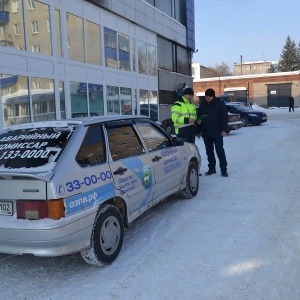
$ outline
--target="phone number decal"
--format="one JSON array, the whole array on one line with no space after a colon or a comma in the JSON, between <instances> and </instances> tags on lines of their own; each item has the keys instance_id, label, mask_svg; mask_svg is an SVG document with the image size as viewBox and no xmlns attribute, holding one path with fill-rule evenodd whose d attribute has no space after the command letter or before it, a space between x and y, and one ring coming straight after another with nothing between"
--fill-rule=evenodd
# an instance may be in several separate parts
<instances>
[{"instance_id":1,"label":"phone number decal","mask_svg":"<svg viewBox=\"0 0 300 300\"><path fill-rule=\"evenodd\" d=\"M102 172L98 175L100 176L94 175L84 177L82 181L77 179L70 181L66 183L67 190L68 192L72 192L76 190L78 190L82 188L82 186L90 186L96 184L100 181L102 181L103 182L112 178L112 173L109 171L105 171L107 172Z\"/></svg>"}]
</instances>

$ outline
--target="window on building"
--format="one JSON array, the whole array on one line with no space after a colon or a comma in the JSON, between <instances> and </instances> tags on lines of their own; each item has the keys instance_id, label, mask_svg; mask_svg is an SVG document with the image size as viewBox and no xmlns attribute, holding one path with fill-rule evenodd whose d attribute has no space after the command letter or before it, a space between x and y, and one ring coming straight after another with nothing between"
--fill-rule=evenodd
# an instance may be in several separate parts
<instances>
[{"instance_id":1,"label":"window on building","mask_svg":"<svg viewBox=\"0 0 300 300\"><path fill-rule=\"evenodd\" d=\"M39 21L33 21L32 23L31 21L32 33L34 34L39 33L38 22Z\"/></svg>"},{"instance_id":2,"label":"window on building","mask_svg":"<svg viewBox=\"0 0 300 300\"><path fill-rule=\"evenodd\" d=\"M2 110L6 112L4 116L3 123L4 127L11 125L26 123L31 122L30 118L28 86L28 77L19 76L4 74L0 74L1 79L2 77L9 78L11 85L9 89L8 89L0 85L2 95L1 99L2 105Z\"/></svg>"},{"instance_id":3,"label":"window on building","mask_svg":"<svg viewBox=\"0 0 300 300\"><path fill-rule=\"evenodd\" d=\"M60 81L59 84L59 99L60 107L61 117L62 119L66 119L66 112L65 95L64 86L64 82Z\"/></svg>"},{"instance_id":4,"label":"window on building","mask_svg":"<svg viewBox=\"0 0 300 300\"><path fill-rule=\"evenodd\" d=\"M100 115L104 115L104 108L103 89L103 85L95 84L90 84L89 82L88 86L89 106L89 115L91 116L95 116L95 115L99 116Z\"/></svg>"},{"instance_id":5,"label":"window on building","mask_svg":"<svg viewBox=\"0 0 300 300\"><path fill-rule=\"evenodd\" d=\"M113 115L115 114L120 115L121 113L119 97L119 87L117 86L107 86L106 89L107 108L107 112L109 115Z\"/></svg>"},{"instance_id":6,"label":"window on building","mask_svg":"<svg viewBox=\"0 0 300 300\"><path fill-rule=\"evenodd\" d=\"M156 76L157 74L156 52L156 47L147 43L143 41L138 41L138 61L139 73L149 75Z\"/></svg>"},{"instance_id":7,"label":"window on building","mask_svg":"<svg viewBox=\"0 0 300 300\"><path fill-rule=\"evenodd\" d=\"M118 33L118 41L119 51L118 55L119 61L119 69L127 71L130 71L130 40L129 36L122 34L123 33Z\"/></svg>"},{"instance_id":8,"label":"window on building","mask_svg":"<svg viewBox=\"0 0 300 300\"><path fill-rule=\"evenodd\" d=\"M172 12L172 2L174 1L170 0L155 0L155 7L156 7L160 10L168 15L173 17Z\"/></svg>"},{"instance_id":9,"label":"window on building","mask_svg":"<svg viewBox=\"0 0 300 300\"><path fill-rule=\"evenodd\" d=\"M13 25L14 27L15 35L20 35L21 33L19 32L21 32L20 28L20 24L15 24Z\"/></svg>"},{"instance_id":10,"label":"window on building","mask_svg":"<svg viewBox=\"0 0 300 300\"><path fill-rule=\"evenodd\" d=\"M87 83L77 82L70 82L70 89L71 109L71 117L74 118L80 117L84 117L88 116L87 94Z\"/></svg>"},{"instance_id":11,"label":"window on building","mask_svg":"<svg viewBox=\"0 0 300 300\"><path fill-rule=\"evenodd\" d=\"M94 23L87 21L86 22L86 40L87 58L87 62L92 64L101 65L101 39L100 26Z\"/></svg>"},{"instance_id":12,"label":"window on building","mask_svg":"<svg viewBox=\"0 0 300 300\"><path fill-rule=\"evenodd\" d=\"M164 70L175 71L174 64L174 47L173 43L162 38L158 37L157 43L158 51L158 67L164 69Z\"/></svg>"},{"instance_id":13,"label":"window on building","mask_svg":"<svg viewBox=\"0 0 300 300\"><path fill-rule=\"evenodd\" d=\"M158 121L158 104L157 91L145 90L140 90L140 114L143 115L149 116L152 120L157 121Z\"/></svg>"},{"instance_id":14,"label":"window on building","mask_svg":"<svg viewBox=\"0 0 300 300\"><path fill-rule=\"evenodd\" d=\"M118 66L117 45L117 32L108 28L104 27L104 39L105 59L105 67L116 68L117 70Z\"/></svg>"},{"instance_id":15,"label":"window on building","mask_svg":"<svg viewBox=\"0 0 300 300\"><path fill-rule=\"evenodd\" d=\"M58 56L62 56L62 51L61 34L61 29L60 16L60 12L59 10L55 10L54 15L55 13L55 28L56 44L56 48L57 54Z\"/></svg>"},{"instance_id":16,"label":"window on building","mask_svg":"<svg viewBox=\"0 0 300 300\"><path fill-rule=\"evenodd\" d=\"M134 114L132 107L132 93L131 88L129 88L121 87L120 90L121 112L121 114Z\"/></svg>"},{"instance_id":17,"label":"window on building","mask_svg":"<svg viewBox=\"0 0 300 300\"><path fill-rule=\"evenodd\" d=\"M54 84L53 80L44 78L31 78L32 97L33 117L33 122L36 122L50 120L55 120L56 118L55 103Z\"/></svg>"},{"instance_id":18,"label":"window on building","mask_svg":"<svg viewBox=\"0 0 300 300\"><path fill-rule=\"evenodd\" d=\"M28 50L30 50L33 52L39 52L48 55L52 55L52 47L50 29L50 11L45 9L45 4L38 1L34 1L34 10L31 9L31 6L27 5L27 9L26 11L27 15L27 19L31 22L31 31L32 35L28 34L28 38L27 42L28 46ZM35 45L39 44L39 48L37 51Z\"/></svg>"},{"instance_id":19,"label":"window on building","mask_svg":"<svg viewBox=\"0 0 300 300\"><path fill-rule=\"evenodd\" d=\"M133 37L132 42L132 58L133 70L135 73L136 69L136 57L135 44L135 40Z\"/></svg>"},{"instance_id":20,"label":"window on building","mask_svg":"<svg viewBox=\"0 0 300 300\"><path fill-rule=\"evenodd\" d=\"M148 70L149 70L148 74L152 76L156 76L157 74L156 56L156 47L148 44Z\"/></svg>"},{"instance_id":21,"label":"window on building","mask_svg":"<svg viewBox=\"0 0 300 300\"><path fill-rule=\"evenodd\" d=\"M176 51L177 49L177 72L186 75L191 75L191 71L190 52L186 49L182 47L178 46L177 45Z\"/></svg>"},{"instance_id":22,"label":"window on building","mask_svg":"<svg viewBox=\"0 0 300 300\"><path fill-rule=\"evenodd\" d=\"M85 61L84 40L83 25L83 19L74 15L68 13L67 16L67 22L68 46L68 51L69 59L70 59L83 62Z\"/></svg>"},{"instance_id":23,"label":"window on building","mask_svg":"<svg viewBox=\"0 0 300 300\"><path fill-rule=\"evenodd\" d=\"M32 52L40 53L41 52L40 49L40 44L39 44L32 45L32 49L31 47Z\"/></svg>"},{"instance_id":24,"label":"window on building","mask_svg":"<svg viewBox=\"0 0 300 300\"><path fill-rule=\"evenodd\" d=\"M139 73L143 74L147 74L147 43L142 41L138 41L138 61Z\"/></svg>"},{"instance_id":25,"label":"window on building","mask_svg":"<svg viewBox=\"0 0 300 300\"><path fill-rule=\"evenodd\" d=\"M35 10L35 1L33 0L27 0L29 10L30 9L31 10Z\"/></svg>"},{"instance_id":26,"label":"window on building","mask_svg":"<svg viewBox=\"0 0 300 300\"><path fill-rule=\"evenodd\" d=\"M19 3L19 0L16 0L11 2L12 7L12 11L11 9L12 13L15 13L20 11Z\"/></svg>"}]
</instances>

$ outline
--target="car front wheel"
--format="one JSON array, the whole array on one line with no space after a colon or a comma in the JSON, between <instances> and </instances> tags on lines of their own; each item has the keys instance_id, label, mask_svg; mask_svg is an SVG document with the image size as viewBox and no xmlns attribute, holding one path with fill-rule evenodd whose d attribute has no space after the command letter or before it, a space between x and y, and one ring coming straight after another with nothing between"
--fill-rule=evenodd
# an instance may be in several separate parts
<instances>
[{"instance_id":1,"label":"car front wheel","mask_svg":"<svg viewBox=\"0 0 300 300\"><path fill-rule=\"evenodd\" d=\"M91 265L106 266L112 263L117 257L122 247L124 234L124 226L122 217L119 211L115 206L111 205L105 205L100 209L98 213L95 221L91 239L91 246L87 249L80 252L84 260Z\"/></svg>"},{"instance_id":2,"label":"car front wheel","mask_svg":"<svg viewBox=\"0 0 300 300\"><path fill-rule=\"evenodd\" d=\"M242 120L244 127L247 127L249 124L249 122L247 118L245 117L243 117Z\"/></svg>"},{"instance_id":3,"label":"car front wheel","mask_svg":"<svg viewBox=\"0 0 300 300\"><path fill-rule=\"evenodd\" d=\"M188 199L192 198L197 195L198 191L199 183L199 178L198 169L195 163L191 162L190 161L188 168L188 170L186 176L186 186L184 190L182 191L182 195L183 197Z\"/></svg>"}]
</instances>

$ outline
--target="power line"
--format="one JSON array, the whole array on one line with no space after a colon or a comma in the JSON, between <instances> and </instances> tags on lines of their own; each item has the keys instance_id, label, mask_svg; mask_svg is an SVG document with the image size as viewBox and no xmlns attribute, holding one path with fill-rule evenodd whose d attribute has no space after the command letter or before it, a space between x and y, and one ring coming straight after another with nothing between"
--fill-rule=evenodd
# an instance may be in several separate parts
<instances>
[{"instance_id":1,"label":"power line","mask_svg":"<svg viewBox=\"0 0 300 300\"><path fill-rule=\"evenodd\" d=\"M246 0L236 0L223 3L216 3L224 0L217 0L215 1L214 1L202 4L195 6L195 10L202 9L204 9L217 6L225 5L238 2L244 1Z\"/></svg>"}]
</instances>

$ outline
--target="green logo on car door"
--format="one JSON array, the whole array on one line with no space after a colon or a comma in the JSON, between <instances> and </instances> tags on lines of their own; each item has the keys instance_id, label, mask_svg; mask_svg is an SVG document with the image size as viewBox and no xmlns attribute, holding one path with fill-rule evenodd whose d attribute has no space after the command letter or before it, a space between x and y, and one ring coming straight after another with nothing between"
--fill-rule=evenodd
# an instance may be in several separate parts
<instances>
[{"instance_id":1,"label":"green logo on car door","mask_svg":"<svg viewBox=\"0 0 300 300\"><path fill-rule=\"evenodd\" d=\"M142 185L147 189L151 186L152 180L152 176L151 171L148 167L144 167L143 169L142 180Z\"/></svg>"}]
</instances>

